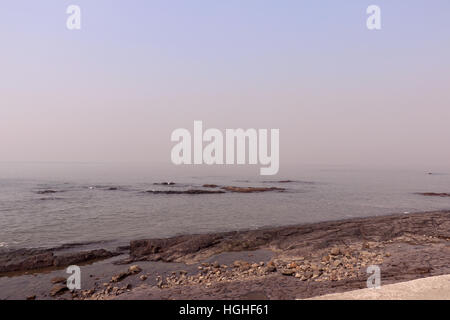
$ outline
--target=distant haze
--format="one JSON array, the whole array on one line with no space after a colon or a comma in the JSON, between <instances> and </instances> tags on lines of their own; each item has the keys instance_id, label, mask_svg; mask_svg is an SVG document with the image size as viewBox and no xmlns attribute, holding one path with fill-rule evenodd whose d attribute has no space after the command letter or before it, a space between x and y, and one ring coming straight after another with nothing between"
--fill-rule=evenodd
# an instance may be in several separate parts
<instances>
[{"instance_id":1,"label":"distant haze","mask_svg":"<svg viewBox=\"0 0 450 320\"><path fill-rule=\"evenodd\" d=\"M190 1L46 0L37 1L5 0L0 3L0 161L119 162L137 162L152 165L170 166L171 132L177 128L193 129L193 120L202 120L205 128L280 128L280 170L305 163L320 164L419 166L426 168L448 167L450 162L450 2L446 0L423 1L407 0L390 1L332 0L326 1L194 0ZM66 7L74 2L82 8L82 28L79 32L66 30ZM366 7L375 3L382 9L382 31L369 31L366 27ZM223 168L214 167L219 174Z\"/></svg>"}]
</instances>

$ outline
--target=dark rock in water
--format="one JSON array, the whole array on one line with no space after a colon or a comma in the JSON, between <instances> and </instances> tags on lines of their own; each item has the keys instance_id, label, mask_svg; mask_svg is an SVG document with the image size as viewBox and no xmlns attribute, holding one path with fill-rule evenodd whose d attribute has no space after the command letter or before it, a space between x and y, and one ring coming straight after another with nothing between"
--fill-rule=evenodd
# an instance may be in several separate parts
<instances>
[{"instance_id":1,"label":"dark rock in water","mask_svg":"<svg viewBox=\"0 0 450 320\"><path fill-rule=\"evenodd\" d=\"M187 190L152 190L146 191L147 193L158 194L162 194L173 195L178 194L176 195L183 194L191 195L208 194L218 194L225 193L224 191L214 190L204 190L194 189L191 189Z\"/></svg>"},{"instance_id":2,"label":"dark rock in water","mask_svg":"<svg viewBox=\"0 0 450 320\"><path fill-rule=\"evenodd\" d=\"M204 184L203 187L206 188L216 188L219 186L215 184Z\"/></svg>"},{"instance_id":3,"label":"dark rock in water","mask_svg":"<svg viewBox=\"0 0 450 320\"><path fill-rule=\"evenodd\" d=\"M89 187L89 189L98 189L106 191L115 191L124 190L124 188L120 186L108 185L96 185L92 187Z\"/></svg>"},{"instance_id":4,"label":"dark rock in water","mask_svg":"<svg viewBox=\"0 0 450 320\"><path fill-rule=\"evenodd\" d=\"M279 180L277 181L261 181L264 183L279 183L283 184L290 183L299 183L301 184L312 185L316 183L311 181L291 180Z\"/></svg>"},{"instance_id":5,"label":"dark rock in water","mask_svg":"<svg viewBox=\"0 0 450 320\"><path fill-rule=\"evenodd\" d=\"M36 299L36 295L32 295L30 296L29 296L25 299L28 300L35 300Z\"/></svg>"},{"instance_id":6,"label":"dark rock in water","mask_svg":"<svg viewBox=\"0 0 450 320\"><path fill-rule=\"evenodd\" d=\"M68 289L66 285L61 284L57 284L51 289L50 294L50 295L54 297L55 296L60 295L67 291L68 291Z\"/></svg>"},{"instance_id":7,"label":"dark rock in water","mask_svg":"<svg viewBox=\"0 0 450 320\"><path fill-rule=\"evenodd\" d=\"M154 185L170 186L177 184L173 182L161 182L159 183L154 183Z\"/></svg>"},{"instance_id":8,"label":"dark rock in water","mask_svg":"<svg viewBox=\"0 0 450 320\"><path fill-rule=\"evenodd\" d=\"M278 181L263 181L263 183L293 183L297 181L289 180L280 180Z\"/></svg>"},{"instance_id":9,"label":"dark rock in water","mask_svg":"<svg viewBox=\"0 0 450 320\"><path fill-rule=\"evenodd\" d=\"M429 192L425 193L417 193L417 194L425 196L440 197L450 197L450 193L438 193Z\"/></svg>"},{"instance_id":10,"label":"dark rock in water","mask_svg":"<svg viewBox=\"0 0 450 320\"><path fill-rule=\"evenodd\" d=\"M40 190L35 192L38 194L43 195L48 194L52 194L60 192L63 192L61 191L52 190L48 189L50 190Z\"/></svg>"},{"instance_id":11,"label":"dark rock in water","mask_svg":"<svg viewBox=\"0 0 450 320\"><path fill-rule=\"evenodd\" d=\"M60 268L75 264L85 263L112 257L118 254L102 249L80 252L74 252L58 255L54 253L55 249L18 249L20 250L8 251L0 254L0 273L17 272L42 269L45 268Z\"/></svg>"},{"instance_id":12,"label":"dark rock in water","mask_svg":"<svg viewBox=\"0 0 450 320\"><path fill-rule=\"evenodd\" d=\"M286 190L284 188L270 187L241 187L229 186L225 186L227 187L222 187L221 189L232 192L245 193L263 192L274 191L282 191Z\"/></svg>"}]
</instances>

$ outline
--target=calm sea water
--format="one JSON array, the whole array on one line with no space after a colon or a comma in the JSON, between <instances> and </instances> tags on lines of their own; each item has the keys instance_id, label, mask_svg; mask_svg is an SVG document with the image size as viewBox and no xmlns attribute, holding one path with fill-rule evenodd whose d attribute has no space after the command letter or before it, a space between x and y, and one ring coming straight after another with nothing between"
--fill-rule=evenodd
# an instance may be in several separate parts
<instances>
[{"instance_id":1,"label":"calm sea water","mask_svg":"<svg viewBox=\"0 0 450 320\"><path fill-rule=\"evenodd\" d=\"M424 197L415 192L450 192L450 175L444 171L431 175L421 170L369 170L326 167L304 168L289 176L270 178L256 175L238 176L172 176L156 171L106 168L102 165L64 164L0 164L0 248L39 247L51 247L69 243L104 241L111 246L124 244L133 239L153 237L166 237L179 234L213 232L293 224L397 213L450 209L450 198ZM148 190L182 190L201 187L205 183L211 184L241 186L274 186L287 188L287 192L274 192L247 194L231 193L212 195L159 195L144 193ZM153 183L171 181L181 184L176 186L158 186ZM284 184L263 181L289 179L296 182ZM53 194L38 194L45 190L59 191Z\"/></svg>"}]
</instances>

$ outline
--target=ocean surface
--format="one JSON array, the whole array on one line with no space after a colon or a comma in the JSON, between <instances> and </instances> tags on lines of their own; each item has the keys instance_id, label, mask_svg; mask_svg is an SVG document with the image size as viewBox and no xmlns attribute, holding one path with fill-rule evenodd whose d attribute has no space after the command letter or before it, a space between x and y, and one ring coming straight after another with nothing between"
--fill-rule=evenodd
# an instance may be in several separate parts
<instances>
[{"instance_id":1,"label":"ocean surface","mask_svg":"<svg viewBox=\"0 0 450 320\"><path fill-rule=\"evenodd\" d=\"M102 247L122 245L133 239L165 237L184 234L215 232L343 219L387 214L450 209L450 198L426 197L415 193L420 192L450 192L450 174L446 172L429 172L418 170L353 169L339 167L320 167L302 168L289 175L278 177L265 177L254 174L234 176L206 175L171 175L155 170L123 169L107 168L101 164L14 164L2 163L0 167L0 250L27 247L52 247L71 243L100 242ZM150 194L147 190L173 190L202 189L202 184L215 184L223 186L257 186L286 188L285 192L207 194L203 195L182 195ZM176 182L174 186L154 185L160 182ZM294 181L289 183L277 182L286 179Z\"/></svg>"}]
</instances>

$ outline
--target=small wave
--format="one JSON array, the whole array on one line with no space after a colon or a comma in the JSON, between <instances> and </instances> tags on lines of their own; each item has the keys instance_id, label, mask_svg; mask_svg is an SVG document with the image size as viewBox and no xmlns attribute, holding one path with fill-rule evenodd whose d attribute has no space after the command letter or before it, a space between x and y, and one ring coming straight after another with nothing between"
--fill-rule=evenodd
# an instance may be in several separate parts
<instances>
[{"instance_id":1,"label":"small wave","mask_svg":"<svg viewBox=\"0 0 450 320\"><path fill-rule=\"evenodd\" d=\"M8 244L5 242L0 242L0 248L4 248L8 247Z\"/></svg>"}]
</instances>

